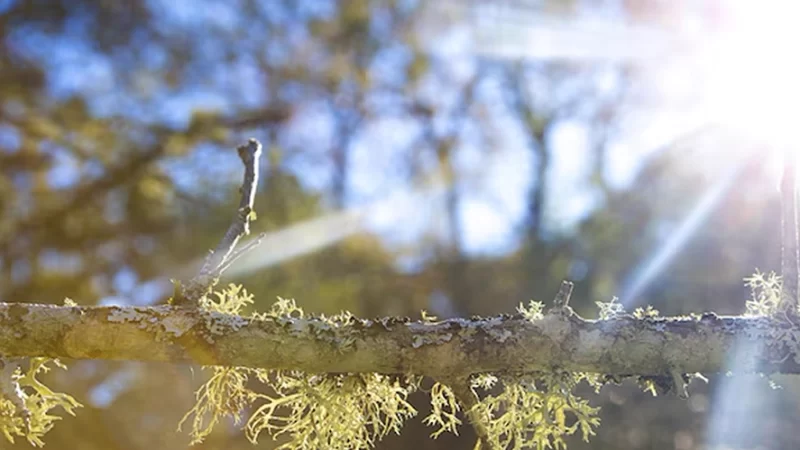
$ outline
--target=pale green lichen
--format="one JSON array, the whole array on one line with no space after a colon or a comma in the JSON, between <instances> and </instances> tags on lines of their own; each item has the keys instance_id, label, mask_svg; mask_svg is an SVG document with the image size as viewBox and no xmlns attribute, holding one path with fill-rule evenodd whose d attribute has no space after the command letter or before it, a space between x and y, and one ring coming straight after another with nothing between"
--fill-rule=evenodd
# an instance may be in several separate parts
<instances>
[{"instance_id":1,"label":"pale green lichen","mask_svg":"<svg viewBox=\"0 0 800 450\"><path fill-rule=\"evenodd\" d=\"M248 324L249 320L241 316L211 311L204 311L201 316L203 318L205 326L204 330L211 335L220 336L230 332L239 330ZM213 343L213 337L207 335L207 340L210 339Z\"/></svg>"},{"instance_id":2,"label":"pale green lichen","mask_svg":"<svg viewBox=\"0 0 800 450\"><path fill-rule=\"evenodd\" d=\"M659 311L650 305L649 304L646 308L638 307L634 310L633 315L635 318L639 319L654 318L659 316Z\"/></svg>"},{"instance_id":3,"label":"pale green lichen","mask_svg":"<svg viewBox=\"0 0 800 450\"><path fill-rule=\"evenodd\" d=\"M610 302L602 302L598 301L594 303L599 307L599 320L607 320L622 316L625 312L623 305L619 302L617 297L613 297Z\"/></svg>"},{"instance_id":4,"label":"pale green lichen","mask_svg":"<svg viewBox=\"0 0 800 450\"><path fill-rule=\"evenodd\" d=\"M532 300L529 303L528 308L521 304L517 307L517 311L526 319L530 321L534 321L539 320L543 318L544 304L540 302L536 302Z\"/></svg>"},{"instance_id":5,"label":"pale green lichen","mask_svg":"<svg viewBox=\"0 0 800 450\"><path fill-rule=\"evenodd\" d=\"M433 333L427 333L425 334L417 334L413 335L412 340L412 348L419 348L428 345L439 345L451 341L453 337L452 333L437 334Z\"/></svg>"},{"instance_id":6,"label":"pale green lichen","mask_svg":"<svg viewBox=\"0 0 800 450\"><path fill-rule=\"evenodd\" d=\"M422 420L426 425L437 427L437 429L431 433L431 437L436 438L445 432L449 432L458 435L457 428L462 422L457 415L460 409L460 405L457 400L455 395L450 387L444 384L436 382L431 389L430 394L431 413Z\"/></svg>"},{"instance_id":7,"label":"pale green lichen","mask_svg":"<svg viewBox=\"0 0 800 450\"><path fill-rule=\"evenodd\" d=\"M399 433L404 421L418 412L407 401L407 396L417 388L416 383L378 374L356 374L312 375L299 372L270 371L259 369L214 367L211 379L198 391L196 404L182 420L181 426L192 417L192 443L202 442L223 417L232 417L236 423L241 423L241 413L247 405L255 405L255 409L244 426L247 437L255 444L263 431L275 437L284 436L289 440L277 448L297 450L328 449L367 449L390 432ZM252 377L273 389L274 395L248 389L247 382Z\"/></svg>"},{"instance_id":8,"label":"pale green lichen","mask_svg":"<svg viewBox=\"0 0 800 450\"><path fill-rule=\"evenodd\" d=\"M755 274L745 279L745 285L751 289L751 299L746 302L746 316L769 316L775 312L780 301L782 284L781 277L772 272L767 273L763 273L757 270Z\"/></svg>"},{"instance_id":9,"label":"pale green lichen","mask_svg":"<svg viewBox=\"0 0 800 450\"><path fill-rule=\"evenodd\" d=\"M289 440L277 448L289 450L336 449L366 449L390 432L398 433L405 419L416 414L416 410L405 399L418 387L419 379L403 380L376 374L311 375L298 372L278 372L241 368L214 368L215 374L198 393L198 403L183 420L194 414L192 434L195 442L200 442L223 416L232 416L238 423L243 405L247 403L261 403L244 426L248 437L254 444L262 432L269 432L275 437L286 435ZM498 396L488 396L474 407L475 416L484 421L490 431L490 440L503 448L564 448L564 436L580 431L586 440L600 421L596 416L597 410L571 393L578 381L587 377L583 375L543 376L535 378L528 376L504 378L505 390ZM449 387L437 382L431 390L431 412L423 422L437 428L431 435L435 438L445 432L456 433L461 420L458 416L460 405ZM245 387L250 374L276 391L273 396L250 391ZM473 378L472 387L491 389L498 380L494 375L486 374Z\"/></svg>"},{"instance_id":10,"label":"pale green lichen","mask_svg":"<svg viewBox=\"0 0 800 450\"><path fill-rule=\"evenodd\" d=\"M132 308L121 308L117 307L113 308L106 318L109 322L118 323L125 323L136 324L137 328L153 334L157 342L173 339L182 335L192 328L193 323L184 316L171 314L170 307L165 305L148 308L149 309L142 311Z\"/></svg>"},{"instance_id":11,"label":"pale green lichen","mask_svg":"<svg viewBox=\"0 0 800 450\"><path fill-rule=\"evenodd\" d=\"M421 310L421 316L422 322L427 323L435 323L438 321L438 317L430 314L425 310Z\"/></svg>"},{"instance_id":12,"label":"pale green lichen","mask_svg":"<svg viewBox=\"0 0 800 450\"><path fill-rule=\"evenodd\" d=\"M414 416L417 412L407 400L408 395L416 388L415 384L396 378L378 374L311 375L295 372L273 372L269 379L260 374L259 379L275 389L276 395L257 394L257 399L264 402L253 413L245 428L248 438L255 444L261 432L269 432L275 437L285 435L289 440L277 449L306 450L326 449L337 450L369 448L389 433L399 433L406 418Z\"/></svg>"},{"instance_id":13,"label":"pale green lichen","mask_svg":"<svg viewBox=\"0 0 800 450\"><path fill-rule=\"evenodd\" d=\"M256 407L245 425L247 437L255 443L262 432L269 432L273 437L285 436L289 439L279 449L361 449L370 447L389 432L398 432L406 418L415 415L416 411L406 400L408 395L418 388L418 379L402 379L378 374L350 374L320 375L246 368L212 367L212 377L197 391L197 402L181 421L181 426L191 418L193 443L202 442L222 418L229 416L240 424L242 410L249 405ZM327 317L323 316L313 323L305 320L303 311L294 301L280 298L267 313L252 315L259 320L274 320L278 323L296 325L303 321L302 328L324 340L330 340L341 347L348 347L347 330L352 327L355 319L348 313ZM230 288L227 295L217 296L218 301L203 303L208 312L238 314L250 301L236 297L241 292ZM274 395L248 389L247 381L253 378L270 387Z\"/></svg>"},{"instance_id":14,"label":"pale green lichen","mask_svg":"<svg viewBox=\"0 0 800 450\"><path fill-rule=\"evenodd\" d=\"M200 316L204 323L204 329L198 333L209 343L213 344L218 336L224 335L232 331L237 331L248 324L249 320L241 315L242 310L253 304L253 296L246 291L242 286L229 284L227 288L204 296L199 300Z\"/></svg>"},{"instance_id":15,"label":"pale green lichen","mask_svg":"<svg viewBox=\"0 0 800 450\"><path fill-rule=\"evenodd\" d=\"M74 409L83 406L68 394L54 392L36 378L39 373L47 372L51 363L63 369L67 368L57 360L45 358L30 358L28 369L23 371L18 366L11 375L12 381L18 383L21 399L28 411L29 427L24 417L16 408L13 401L0 397L0 431L8 441L13 443L16 437L24 437L32 446L39 447L44 446L43 436L54 427L54 422L61 419L59 416L51 415L51 411L60 407L70 415L74 415Z\"/></svg>"},{"instance_id":16,"label":"pale green lichen","mask_svg":"<svg viewBox=\"0 0 800 450\"><path fill-rule=\"evenodd\" d=\"M201 442L224 417L232 417L236 423L241 423L243 409L249 406L255 408L243 426L249 439L255 443L262 432L287 439L279 448L284 450L349 449L366 449L390 432L397 433L406 419L417 413L407 401L408 395L419 388L421 377L399 377L376 374L313 374L245 368L213 367L211 379L197 392L197 402L180 423L191 422L193 443ZM470 417L483 422L490 433L489 439L500 448L563 448L565 436L580 431L586 440L598 423L597 410L572 393L576 384L583 379L599 389L598 377L584 374L506 375L502 378L504 390L500 395L489 395L489 391L499 380L494 374L483 374L472 377L471 388L485 390L487 395L468 412ZM280 298L267 313L250 315L250 319L271 320L296 333L307 333L340 347L344 344L358 320L348 313L327 317L308 319L294 301ZM461 420L458 414L462 407L450 387L443 383L435 383L431 390L431 412L423 422L436 428L431 435L437 437L446 432L456 433ZM413 335L412 344L414 348L450 342L453 333L432 334L429 327L436 326L437 318L423 312L423 322L405 324ZM251 302L235 298L241 292L228 289L232 295L216 296L219 301L205 304L208 312L238 314ZM478 323L465 322L462 327L474 333L483 332L502 342L511 336L499 331L500 317ZM543 305L532 301L528 307L520 306L517 311L530 321L542 319ZM248 382L254 380L262 382L268 389L251 390ZM388 328L399 322L388 319L376 322Z\"/></svg>"},{"instance_id":17,"label":"pale green lichen","mask_svg":"<svg viewBox=\"0 0 800 450\"><path fill-rule=\"evenodd\" d=\"M756 270L755 274L745 279L745 285L751 289L751 298L746 303L745 316L758 317L772 317L778 309L782 293L782 278L773 272L766 273ZM798 351L800 347L800 334L795 327L778 327L766 326L757 333L751 333L750 339L766 344L776 343L780 346L785 346L791 350L794 355L793 359L795 363L800 363L800 355Z\"/></svg>"},{"instance_id":18,"label":"pale green lichen","mask_svg":"<svg viewBox=\"0 0 800 450\"><path fill-rule=\"evenodd\" d=\"M501 378L505 389L498 395L488 395L475 405L470 412L487 430L487 438L492 448L505 449L542 449L546 448L565 449L566 445L564 438L579 431L585 442L593 434L600 421L597 416L599 408L592 407L584 400L576 396L573 391L580 380L587 380L599 390L599 384L596 377L590 377L585 374L549 374L533 375L528 374L516 376L505 376Z\"/></svg>"},{"instance_id":19,"label":"pale green lichen","mask_svg":"<svg viewBox=\"0 0 800 450\"><path fill-rule=\"evenodd\" d=\"M513 337L513 332L502 327L503 323L502 319L499 317L495 317L481 322L479 328L493 339L498 342L502 343Z\"/></svg>"},{"instance_id":20,"label":"pale green lichen","mask_svg":"<svg viewBox=\"0 0 800 450\"><path fill-rule=\"evenodd\" d=\"M200 443L212 432L215 425L225 417L232 417L237 424L241 419L240 413L252 402L251 391L245 387L250 376L256 369L237 367L204 367L213 372L209 380L201 386L196 393L196 402L192 409L183 417L178 426L179 431L187 420L193 416L191 433L192 439L192 444Z\"/></svg>"},{"instance_id":21,"label":"pale green lichen","mask_svg":"<svg viewBox=\"0 0 800 450\"><path fill-rule=\"evenodd\" d=\"M214 292L210 295L203 296L199 301L199 305L201 309L227 315L237 315L241 314L242 310L254 303L253 296L246 291L241 285L229 284L227 288L221 291Z\"/></svg>"},{"instance_id":22,"label":"pale green lichen","mask_svg":"<svg viewBox=\"0 0 800 450\"><path fill-rule=\"evenodd\" d=\"M321 315L314 322L309 322L308 327L309 331L318 339L332 344L337 352L343 353L353 348L355 342L356 334L354 326L357 319L349 312L344 311L336 315L330 316Z\"/></svg>"},{"instance_id":23,"label":"pale green lichen","mask_svg":"<svg viewBox=\"0 0 800 450\"><path fill-rule=\"evenodd\" d=\"M160 324L164 332L168 335L174 338L178 338L182 336L191 329L193 324L192 321L188 320L184 317L179 315L166 315L161 320Z\"/></svg>"},{"instance_id":24,"label":"pale green lichen","mask_svg":"<svg viewBox=\"0 0 800 450\"><path fill-rule=\"evenodd\" d=\"M148 315L139 312L132 308L124 308L114 307L107 317L108 322L121 323L135 323L133 322L141 323L147 319Z\"/></svg>"}]
</instances>

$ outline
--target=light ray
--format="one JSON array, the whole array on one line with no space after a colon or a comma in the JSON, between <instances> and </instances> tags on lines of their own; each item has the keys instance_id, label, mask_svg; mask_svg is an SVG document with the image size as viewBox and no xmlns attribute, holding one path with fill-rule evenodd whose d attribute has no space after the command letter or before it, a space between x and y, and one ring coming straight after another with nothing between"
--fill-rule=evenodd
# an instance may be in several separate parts
<instances>
[{"instance_id":1,"label":"light ray","mask_svg":"<svg viewBox=\"0 0 800 450\"><path fill-rule=\"evenodd\" d=\"M737 341L732 353L728 356L727 369L737 374L720 379L711 407L709 424L706 433L706 448L724 448L734 442L739 443L741 438L746 437L753 442L768 442L768 437L762 430L766 429L764 423L765 415L754 413L756 409L762 410L769 407L770 396L761 395L758 391L768 389L765 381L757 378L754 374L745 374L748 369L755 371L752 363L754 356L762 352L763 346L760 341L746 338Z\"/></svg>"},{"instance_id":2,"label":"light ray","mask_svg":"<svg viewBox=\"0 0 800 450\"><path fill-rule=\"evenodd\" d=\"M331 213L312 219L269 233L263 237L261 243L239 259L223 274L223 278L229 279L248 275L256 271L274 266L278 264L331 246L347 238L368 230L376 220L396 220L405 211L407 217L419 210L419 205L433 201L444 193L444 186L438 178L434 177L423 183L424 187L413 189L401 189L381 199L362 206ZM141 284L137 290L147 287L146 295L134 297L135 304L142 305L151 304L162 299L171 293L172 285L167 277L160 277ZM198 267L203 263L203 258L199 258L176 271L176 277L184 279L190 277L194 267ZM116 296L103 299L103 304L119 304L122 299ZM251 237L240 242L237 248L243 248L258 237Z\"/></svg>"},{"instance_id":3,"label":"light ray","mask_svg":"<svg viewBox=\"0 0 800 450\"><path fill-rule=\"evenodd\" d=\"M727 171L715 182L699 200L666 242L646 261L634 273L630 280L625 283L622 290L621 303L627 307L631 307L636 303L636 299L649 285L669 264L685 245L707 218L719 202L733 185L749 159L741 157L729 167Z\"/></svg>"},{"instance_id":4,"label":"light ray","mask_svg":"<svg viewBox=\"0 0 800 450\"><path fill-rule=\"evenodd\" d=\"M443 187L436 179L425 184L430 187L414 189L400 189L384 198L358 207L352 207L340 212L330 213L318 218L309 220L269 234L264 237L260 245L237 261L225 273L226 278L239 277L333 245L349 237L365 231L377 220L391 220L396 222L400 216L412 217L413 211L419 211L419 204L426 204L443 192ZM255 237L239 244L240 248L249 244ZM404 210L409 214L401 214Z\"/></svg>"},{"instance_id":5,"label":"light ray","mask_svg":"<svg viewBox=\"0 0 800 450\"><path fill-rule=\"evenodd\" d=\"M268 268L281 262L319 250L323 249L363 230L363 225L366 214L365 209L354 209L330 214L295 225L266 235L259 246L232 265L230 269L224 273L227 278L240 276L248 274L258 269ZM248 241L240 243L241 248L247 245Z\"/></svg>"}]
</instances>

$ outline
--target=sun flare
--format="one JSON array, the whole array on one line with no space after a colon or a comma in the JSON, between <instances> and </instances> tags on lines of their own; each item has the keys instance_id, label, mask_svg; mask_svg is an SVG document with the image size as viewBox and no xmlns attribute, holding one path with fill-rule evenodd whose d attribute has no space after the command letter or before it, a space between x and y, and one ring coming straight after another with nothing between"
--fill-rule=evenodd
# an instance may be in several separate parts
<instances>
[{"instance_id":1,"label":"sun flare","mask_svg":"<svg viewBox=\"0 0 800 450\"><path fill-rule=\"evenodd\" d=\"M725 3L725 15L719 30L707 34L707 38L695 55L702 69L703 89L703 103L711 120L744 134L754 136L780 147L792 144L796 126L797 106L800 102L800 60L796 46L800 39L800 29L797 25L797 18L800 13L800 3L775 0L756 2L741 0L733 0Z\"/></svg>"}]
</instances>

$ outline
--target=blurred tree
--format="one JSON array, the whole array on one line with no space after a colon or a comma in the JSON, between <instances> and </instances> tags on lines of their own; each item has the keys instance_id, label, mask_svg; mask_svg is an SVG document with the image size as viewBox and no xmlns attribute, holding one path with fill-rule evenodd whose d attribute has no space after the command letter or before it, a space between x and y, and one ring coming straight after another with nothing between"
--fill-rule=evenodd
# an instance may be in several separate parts
<instances>
[{"instance_id":1,"label":"blurred tree","mask_svg":"<svg viewBox=\"0 0 800 450\"><path fill-rule=\"evenodd\" d=\"M400 189L424 191L423 200L438 207L433 215L420 203L383 236L361 232L289 260L281 249L265 247L254 253L254 268L237 276L265 308L276 296L293 297L309 311L332 313L345 309L362 316L415 315L423 308L444 316L508 312L530 298L549 300L564 277L578 280L575 307L589 317L595 302L621 293L647 261L670 241L679 223L725 173L676 145L649 159L629 186L615 187L608 182L608 150L621 133L629 87L636 87L636 66L551 60L510 62L485 54L464 56L463 21L454 2L422 2L410 0L275 1L135 2L12 0L0 4L0 301L57 303L67 296L82 304L125 301L156 302L165 299L164 281L189 275L228 224L240 174L231 147L252 134L270 145L253 231L275 232L342 212ZM773 228L777 205L763 168L753 164L737 174L736 189L723 196L674 259L638 293L637 304L651 303L668 314L699 310L739 313L745 293L740 280L756 266L770 270L778 243ZM142 449L179 448L189 438L172 433L202 376L189 377L183 368L83 361L49 377L88 404L77 418L68 418L48 436L48 448ZM464 214L467 199L486 194L479 183L486 160L514 142L506 139L516 129L523 137L521 145L531 163L523 218L518 220L514 249L497 256L471 252L466 237L471 218ZM684 449L701 447L706 406L690 402L688 415L685 402L654 403L628 386L603 394L605 420L594 448L661 448L692 440ZM571 195L554 175L559 154L552 135L568 121L589 129L586 149L568 149L592 162L586 182L598 199L572 227L553 216ZM414 423L404 435L387 440L384 448L461 448L473 443L470 435L431 441L426 428ZM240 433L221 427L200 449L251 448ZM654 16L664 2L625 2L631 22ZM543 9L567 18L580 11L582 1L544 1ZM395 237L410 234L414 245Z\"/></svg>"}]
</instances>

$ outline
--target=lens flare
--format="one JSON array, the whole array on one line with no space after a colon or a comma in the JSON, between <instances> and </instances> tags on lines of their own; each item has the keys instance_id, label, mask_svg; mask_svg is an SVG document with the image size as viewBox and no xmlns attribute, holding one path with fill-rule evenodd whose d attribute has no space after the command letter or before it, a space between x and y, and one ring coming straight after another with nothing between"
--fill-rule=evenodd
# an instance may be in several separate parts
<instances>
[{"instance_id":1,"label":"lens flare","mask_svg":"<svg viewBox=\"0 0 800 450\"><path fill-rule=\"evenodd\" d=\"M800 29L797 25L797 18L800 13L800 3L777 0L758 2L743 0L726 1L727 13L725 23L720 31L709 36L706 44L698 49L695 55L704 75L703 89L707 115L740 132L746 132L768 140L773 144L781 146L789 144L795 133L796 109L800 99L800 61L797 57L796 43L800 40Z\"/></svg>"}]
</instances>

